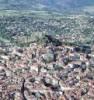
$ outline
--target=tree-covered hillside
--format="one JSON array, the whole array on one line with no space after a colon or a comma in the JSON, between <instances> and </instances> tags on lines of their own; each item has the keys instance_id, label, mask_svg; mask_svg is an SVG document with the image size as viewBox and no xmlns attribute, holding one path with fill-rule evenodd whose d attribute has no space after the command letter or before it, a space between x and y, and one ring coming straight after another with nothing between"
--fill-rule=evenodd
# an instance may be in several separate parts
<instances>
[{"instance_id":1,"label":"tree-covered hillside","mask_svg":"<svg viewBox=\"0 0 94 100\"><path fill-rule=\"evenodd\" d=\"M28 38L28 42L31 42L33 38L32 34L34 34L38 33L38 36L40 33L44 33L52 35L56 35L60 34L61 35L63 34L64 37L67 37L67 40L65 41L70 42L85 43L89 44L94 42L93 35L94 37L94 17L93 17L86 15L63 15L51 14L43 12L38 13L34 12L28 13L25 12L21 13L19 12L15 14L15 12L7 12L6 10L6 14L2 12L2 14L0 16L0 36L4 39L5 39L16 42L23 43L27 41L27 37Z\"/></svg>"}]
</instances>

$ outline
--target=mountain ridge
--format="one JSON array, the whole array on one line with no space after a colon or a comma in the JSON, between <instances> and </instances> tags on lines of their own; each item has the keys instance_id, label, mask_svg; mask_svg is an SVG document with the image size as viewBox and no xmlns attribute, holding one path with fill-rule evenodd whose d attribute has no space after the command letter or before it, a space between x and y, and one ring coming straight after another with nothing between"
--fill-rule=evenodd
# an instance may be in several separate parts
<instances>
[{"instance_id":1,"label":"mountain ridge","mask_svg":"<svg viewBox=\"0 0 94 100\"><path fill-rule=\"evenodd\" d=\"M66 11L77 11L88 6L94 6L94 0L74 0L76 1L72 0L0 0L0 9L3 10L7 10L5 9L10 10L42 10L57 11L61 12Z\"/></svg>"}]
</instances>

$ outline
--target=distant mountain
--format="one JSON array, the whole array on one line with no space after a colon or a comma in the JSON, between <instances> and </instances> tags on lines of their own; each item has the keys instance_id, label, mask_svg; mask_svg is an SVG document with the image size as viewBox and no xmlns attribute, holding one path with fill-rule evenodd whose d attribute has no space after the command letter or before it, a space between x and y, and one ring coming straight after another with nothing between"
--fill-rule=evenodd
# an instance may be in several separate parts
<instances>
[{"instance_id":1,"label":"distant mountain","mask_svg":"<svg viewBox=\"0 0 94 100\"><path fill-rule=\"evenodd\" d=\"M76 11L82 9L86 8L85 9L87 8L85 7L89 7L94 6L94 0L0 0L0 9L5 9L9 10L7 9L12 10L12 9L15 10L41 10L56 11L61 11L59 12L68 11Z\"/></svg>"}]
</instances>

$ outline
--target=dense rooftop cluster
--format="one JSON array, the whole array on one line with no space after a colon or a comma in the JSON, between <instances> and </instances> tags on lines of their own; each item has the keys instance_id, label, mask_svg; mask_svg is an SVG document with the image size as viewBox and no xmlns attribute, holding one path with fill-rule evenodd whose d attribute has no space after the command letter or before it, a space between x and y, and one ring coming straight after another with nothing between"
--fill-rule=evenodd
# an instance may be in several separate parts
<instances>
[{"instance_id":1,"label":"dense rooftop cluster","mask_svg":"<svg viewBox=\"0 0 94 100\"><path fill-rule=\"evenodd\" d=\"M94 48L90 46L71 46L63 44L61 37L54 37L49 35L45 35L46 40L43 44L36 43L38 42L31 43L29 47L22 47L24 48L16 47L0 48L0 100L94 100Z\"/></svg>"}]
</instances>

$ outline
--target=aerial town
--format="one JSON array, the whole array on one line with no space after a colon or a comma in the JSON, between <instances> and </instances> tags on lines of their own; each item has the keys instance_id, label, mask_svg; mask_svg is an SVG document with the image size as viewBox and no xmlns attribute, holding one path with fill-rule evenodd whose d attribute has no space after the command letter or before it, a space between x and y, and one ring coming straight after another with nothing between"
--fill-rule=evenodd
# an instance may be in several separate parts
<instances>
[{"instance_id":1,"label":"aerial town","mask_svg":"<svg viewBox=\"0 0 94 100\"><path fill-rule=\"evenodd\" d=\"M44 39L44 41L40 43L35 42L30 44L28 47L12 47L8 48L6 47L0 48L0 100L94 100L94 52L94 48L89 46L77 46L67 45L63 44L63 38L62 41L58 35L58 37L54 37L50 35L44 35L43 39L42 40Z\"/></svg>"},{"instance_id":2,"label":"aerial town","mask_svg":"<svg viewBox=\"0 0 94 100\"><path fill-rule=\"evenodd\" d=\"M94 0L0 0L0 100L94 100Z\"/></svg>"}]
</instances>

